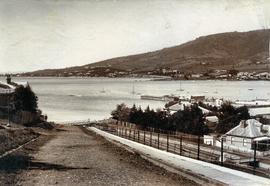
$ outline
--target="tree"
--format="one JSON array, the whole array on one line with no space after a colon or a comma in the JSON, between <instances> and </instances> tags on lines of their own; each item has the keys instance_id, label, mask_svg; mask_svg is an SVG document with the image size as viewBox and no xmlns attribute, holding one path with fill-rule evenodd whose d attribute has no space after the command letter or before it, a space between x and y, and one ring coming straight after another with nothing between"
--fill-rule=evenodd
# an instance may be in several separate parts
<instances>
[{"instance_id":1,"label":"tree","mask_svg":"<svg viewBox=\"0 0 270 186\"><path fill-rule=\"evenodd\" d=\"M119 105L117 105L116 109L112 111L111 116L112 114L113 119L119 120L122 124L122 121L128 121L130 113L130 109L123 103Z\"/></svg>"},{"instance_id":2,"label":"tree","mask_svg":"<svg viewBox=\"0 0 270 186\"><path fill-rule=\"evenodd\" d=\"M157 129L161 129L174 131L176 130L187 133L198 135L200 135L208 133L208 129L206 125L204 125L204 116L200 108L196 105L190 107L186 107L185 110L177 112L171 116L166 111L158 110L156 112L148 106L143 112L140 106L138 109L134 104L132 108L127 108L124 104L120 104L112 113L113 118L122 121L128 120L130 122L140 126L143 128L150 127Z\"/></svg>"},{"instance_id":3,"label":"tree","mask_svg":"<svg viewBox=\"0 0 270 186\"><path fill-rule=\"evenodd\" d=\"M132 105L134 106L130 109L129 122L132 123L136 123L136 119L137 117L136 114L137 116L137 111L138 111L135 104Z\"/></svg>"},{"instance_id":4,"label":"tree","mask_svg":"<svg viewBox=\"0 0 270 186\"><path fill-rule=\"evenodd\" d=\"M174 113L170 119L168 127L171 130L176 130L182 132L196 135L200 135L207 134L208 132L208 128L205 124L204 126L204 116L201 109L199 108L197 104L187 107L183 110L179 110L178 112Z\"/></svg>"},{"instance_id":5,"label":"tree","mask_svg":"<svg viewBox=\"0 0 270 186\"><path fill-rule=\"evenodd\" d=\"M15 110L22 110L32 112L36 112L38 108L38 98L32 90L30 86L28 84L26 87L20 86L18 86L15 90L14 98Z\"/></svg>"},{"instance_id":6,"label":"tree","mask_svg":"<svg viewBox=\"0 0 270 186\"><path fill-rule=\"evenodd\" d=\"M219 124L217 125L216 132L223 134L227 132L239 124L241 120L245 120L250 119L250 114L249 116L248 108L245 106L237 108L233 107L230 103L224 103L221 107L219 111L219 113L220 113L218 117L219 119Z\"/></svg>"}]
</instances>

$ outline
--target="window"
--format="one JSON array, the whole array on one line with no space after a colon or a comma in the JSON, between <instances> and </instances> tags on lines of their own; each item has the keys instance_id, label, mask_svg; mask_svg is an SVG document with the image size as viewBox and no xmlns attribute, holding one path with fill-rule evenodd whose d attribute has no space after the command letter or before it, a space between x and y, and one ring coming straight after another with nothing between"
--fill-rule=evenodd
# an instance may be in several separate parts
<instances>
[{"instance_id":1,"label":"window","mask_svg":"<svg viewBox=\"0 0 270 186\"><path fill-rule=\"evenodd\" d=\"M248 140L247 139L243 139L243 146L247 146Z\"/></svg>"},{"instance_id":2,"label":"window","mask_svg":"<svg viewBox=\"0 0 270 186\"><path fill-rule=\"evenodd\" d=\"M234 137L231 137L231 144L234 144L234 139L235 141Z\"/></svg>"}]
</instances>

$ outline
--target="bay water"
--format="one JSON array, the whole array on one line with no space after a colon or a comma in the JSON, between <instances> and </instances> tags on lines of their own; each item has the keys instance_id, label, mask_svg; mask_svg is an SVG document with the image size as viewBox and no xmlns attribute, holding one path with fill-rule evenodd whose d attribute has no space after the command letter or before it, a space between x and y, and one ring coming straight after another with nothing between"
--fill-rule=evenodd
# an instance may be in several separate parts
<instances>
[{"instance_id":1,"label":"bay water","mask_svg":"<svg viewBox=\"0 0 270 186\"><path fill-rule=\"evenodd\" d=\"M166 95L180 95L184 96L195 95L204 95L209 98L213 97L218 98L223 98L229 100L233 100L270 99L270 81L233 81L211 80L185 81L154 81L150 79L118 78L38 78L24 78L13 78L14 81L28 81L32 88L39 98L39 108L48 116L48 120L58 122L73 121L90 119L91 120L98 120L110 117L111 111L116 108L116 104L124 103L129 106L135 104L142 107L144 109L149 105L152 109L163 108L166 102L150 100L143 100L139 98L142 95L161 96ZM179 91L180 88L185 90ZM1 80L4 81L3 77Z\"/></svg>"}]
</instances>

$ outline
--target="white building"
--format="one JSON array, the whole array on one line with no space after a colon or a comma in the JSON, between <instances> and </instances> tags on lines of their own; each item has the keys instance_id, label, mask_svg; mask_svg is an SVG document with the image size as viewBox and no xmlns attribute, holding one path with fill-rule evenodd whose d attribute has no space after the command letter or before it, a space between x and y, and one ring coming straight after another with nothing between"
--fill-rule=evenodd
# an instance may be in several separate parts
<instances>
[{"instance_id":1,"label":"white building","mask_svg":"<svg viewBox=\"0 0 270 186\"><path fill-rule=\"evenodd\" d=\"M223 103L223 99L211 98L212 99L208 99L203 102L204 104L215 107L221 107L221 106Z\"/></svg>"},{"instance_id":2,"label":"white building","mask_svg":"<svg viewBox=\"0 0 270 186\"><path fill-rule=\"evenodd\" d=\"M205 123L208 127L210 129L214 130L219 122L219 120L217 116L206 116L205 119Z\"/></svg>"},{"instance_id":3,"label":"white building","mask_svg":"<svg viewBox=\"0 0 270 186\"><path fill-rule=\"evenodd\" d=\"M166 109L170 114L174 114L176 112L180 110L184 110L186 107L190 107L191 105L191 103L187 101L182 101L180 102L179 102L170 106L167 108Z\"/></svg>"},{"instance_id":4,"label":"white building","mask_svg":"<svg viewBox=\"0 0 270 186\"><path fill-rule=\"evenodd\" d=\"M224 140L224 145L236 149L250 150L254 149L254 145L256 141L257 144L257 150L260 151L269 151L270 149L270 125L264 125L258 121L254 119L250 119L245 121L241 121L239 125L232 129L223 136Z\"/></svg>"}]
</instances>

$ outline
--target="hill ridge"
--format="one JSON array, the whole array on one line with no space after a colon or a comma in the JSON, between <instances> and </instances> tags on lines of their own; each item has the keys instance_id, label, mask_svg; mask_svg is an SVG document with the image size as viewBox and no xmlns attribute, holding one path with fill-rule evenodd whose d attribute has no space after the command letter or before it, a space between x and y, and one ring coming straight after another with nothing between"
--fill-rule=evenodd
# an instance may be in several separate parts
<instances>
[{"instance_id":1,"label":"hill ridge","mask_svg":"<svg viewBox=\"0 0 270 186\"><path fill-rule=\"evenodd\" d=\"M42 76L60 76L70 74L92 76L106 76L110 73L117 71L136 73L142 73L142 74L156 71L162 69L173 69L183 73L204 73L213 70L219 69L228 70L235 69L241 71L251 71L260 72L269 70L267 61L268 53L268 44L270 33L270 29L262 29L264 30L259 30L244 32L232 32L212 34L207 36L202 36L182 44L144 53L118 57L113 58L80 66L76 66L58 69L47 69L26 73L23 75ZM101 68L107 68L108 73L104 72ZM97 71L92 69L98 69Z\"/></svg>"}]
</instances>

